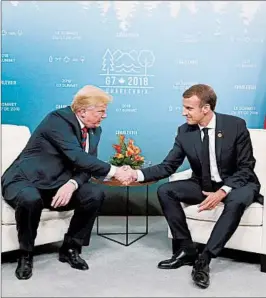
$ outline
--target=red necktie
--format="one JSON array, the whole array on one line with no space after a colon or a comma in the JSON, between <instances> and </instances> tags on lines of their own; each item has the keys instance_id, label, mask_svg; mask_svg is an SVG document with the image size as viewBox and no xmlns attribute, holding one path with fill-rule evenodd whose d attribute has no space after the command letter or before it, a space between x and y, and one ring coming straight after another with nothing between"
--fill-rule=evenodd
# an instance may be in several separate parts
<instances>
[{"instance_id":1,"label":"red necktie","mask_svg":"<svg viewBox=\"0 0 266 298\"><path fill-rule=\"evenodd\" d=\"M81 129L82 133L82 147L85 152L85 150L87 141L87 137L88 129L85 127L84 127Z\"/></svg>"}]
</instances>

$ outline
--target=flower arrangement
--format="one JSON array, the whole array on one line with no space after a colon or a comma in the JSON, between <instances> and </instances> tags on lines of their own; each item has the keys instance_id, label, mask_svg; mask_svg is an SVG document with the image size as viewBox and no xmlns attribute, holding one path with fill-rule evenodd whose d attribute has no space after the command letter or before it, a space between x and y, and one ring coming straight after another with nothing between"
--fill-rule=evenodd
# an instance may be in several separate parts
<instances>
[{"instance_id":1,"label":"flower arrangement","mask_svg":"<svg viewBox=\"0 0 266 298\"><path fill-rule=\"evenodd\" d=\"M119 136L118 134L119 144L113 144L112 146L115 150L116 151L115 155L110 158L110 162L112 165L119 166L128 165L135 169L139 168L143 165L144 161L144 157L140 155L141 150L138 146L134 145L134 140L130 138L126 144L125 137L123 134L120 134Z\"/></svg>"}]
</instances>

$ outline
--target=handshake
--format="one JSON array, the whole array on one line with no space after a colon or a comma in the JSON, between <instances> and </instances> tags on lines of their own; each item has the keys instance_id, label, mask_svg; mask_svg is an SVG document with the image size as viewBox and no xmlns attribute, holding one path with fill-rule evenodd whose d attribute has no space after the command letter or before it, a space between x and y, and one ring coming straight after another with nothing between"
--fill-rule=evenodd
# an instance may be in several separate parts
<instances>
[{"instance_id":1,"label":"handshake","mask_svg":"<svg viewBox=\"0 0 266 298\"><path fill-rule=\"evenodd\" d=\"M116 172L115 173L114 178L118 180L124 185L128 185L133 182L137 181L138 177L137 172L137 170L132 169L130 166L126 165L119 167L116 168Z\"/></svg>"}]
</instances>

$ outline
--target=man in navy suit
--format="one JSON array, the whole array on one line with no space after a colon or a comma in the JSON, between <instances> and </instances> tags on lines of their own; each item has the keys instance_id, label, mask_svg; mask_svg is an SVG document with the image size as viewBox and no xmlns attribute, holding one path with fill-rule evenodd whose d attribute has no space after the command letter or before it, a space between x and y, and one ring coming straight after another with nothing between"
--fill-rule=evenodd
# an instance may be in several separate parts
<instances>
[{"instance_id":1,"label":"man in navy suit","mask_svg":"<svg viewBox=\"0 0 266 298\"><path fill-rule=\"evenodd\" d=\"M18 261L18 265L15 273L18 279L27 279L31 277L32 273L34 244L42 210L44 208L61 211L74 209L74 213L59 253L59 261L67 262L74 268L82 270L88 270L88 264L80 256L82 246L89 245L91 233L95 219L105 196L98 186L89 182L90 176L106 176L110 178L114 176L118 179L123 168L117 168L97 158L97 148L101 133L100 123L106 116L107 105L113 99L102 90L93 86L85 86L76 93L71 106L53 111L46 116L32 134L26 146L17 158L2 176L2 190L5 201L14 208L17 225L18 239L21 253Z\"/></svg>"},{"instance_id":2,"label":"man in navy suit","mask_svg":"<svg viewBox=\"0 0 266 298\"><path fill-rule=\"evenodd\" d=\"M217 97L213 89L209 85L199 84L191 87L183 93L183 114L186 118L186 123L180 126L172 149L162 163L142 170L134 171L128 168L124 176L124 183L134 180L147 182L166 178L175 172L187 157L193 172L191 179L165 183L158 188L158 197L163 211L172 233L174 255L170 259L159 262L158 267L162 269L171 269L178 268L184 265L193 265L192 278L199 287L205 288L209 286L209 264L212 258L217 256L235 231L246 208L256 199L262 199L259 194L260 184L254 171L255 161L249 132L243 119L214 112ZM220 202L224 202L224 209L211 234L202 254L198 255L190 234L181 202L199 205L199 212L214 209Z\"/></svg>"}]
</instances>

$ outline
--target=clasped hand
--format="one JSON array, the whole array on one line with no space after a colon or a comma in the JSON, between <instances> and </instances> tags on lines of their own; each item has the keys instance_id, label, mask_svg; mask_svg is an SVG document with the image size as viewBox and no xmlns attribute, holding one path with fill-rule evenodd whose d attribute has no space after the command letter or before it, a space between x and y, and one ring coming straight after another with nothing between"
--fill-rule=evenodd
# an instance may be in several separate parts
<instances>
[{"instance_id":1,"label":"clasped hand","mask_svg":"<svg viewBox=\"0 0 266 298\"><path fill-rule=\"evenodd\" d=\"M123 165L125 166L119 167L117 169L114 177L118 180L124 185L128 185L133 182L136 181L137 181L137 171L133 169L129 166Z\"/></svg>"}]
</instances>

